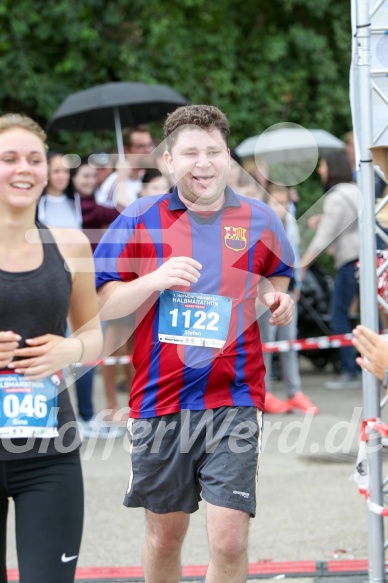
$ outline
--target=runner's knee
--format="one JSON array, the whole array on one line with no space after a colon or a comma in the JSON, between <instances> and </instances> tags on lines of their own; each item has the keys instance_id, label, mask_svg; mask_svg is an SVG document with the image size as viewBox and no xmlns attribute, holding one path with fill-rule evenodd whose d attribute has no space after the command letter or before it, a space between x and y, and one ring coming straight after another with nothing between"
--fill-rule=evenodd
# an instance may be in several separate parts
<instances>
[{"instance_id":1,"label":"runner's knee","mask_svg":"<svg viewBox=\"0 0 388 583\"><path fill-rule=\"evenodd\" d=\"M209 522L208 527L210 553L214 559L228 563L232 563L240 560L242 556L246 554L248 545L248 524L243 520L238 520L233 523L224 515L222 520L214 520L213 524L209 529ZM208 519L212 519L211 514Z\"/></svg>"},{"instance_id":2,"label":"runner's knee","mask_svg":"<svg viewBox=\"0 0 388 583\"><path fill-rule=\"evenodd\" d=\"M180 551L188 527L189 517L183 513L172 513L176 516L170 514L166 515L158 515L148 512L147 515L147 535L148 543L152 545L154 552L163 555Z\"/></svg>"},{"instance_id":3,"label":"runner's knee","mask_svg":"<svg viewBox=\"0 0 388 583\"><path fill-rule=\"evenodd\" d=\"M212 558L225 563L233 563L238 561L247 553L247 540L245 536L241 536L236 532L221 532L213 541L210 541L210 551Z\"/></svg>"}]
</instances>

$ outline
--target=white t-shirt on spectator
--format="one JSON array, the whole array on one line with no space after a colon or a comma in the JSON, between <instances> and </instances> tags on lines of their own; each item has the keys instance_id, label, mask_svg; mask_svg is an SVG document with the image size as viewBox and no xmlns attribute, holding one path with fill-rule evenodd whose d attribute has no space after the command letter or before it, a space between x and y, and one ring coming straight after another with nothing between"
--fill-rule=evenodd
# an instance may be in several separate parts
<instances>
[{"instance_id":1,"label":"white t-shirt on spectator","mask_svg":"<svg viewBox=\"0 0 388 583\"><path fill-rule=\"evenodd\" d=\"M105 207L114 208L115 206L114 202L117 188L118 188L118 172L115 171L107 177L100 187L95 193L95 198L97 203ZM142 180L135 180L128 178L125 182L127 204L129 204L136 200L142 186Z\"/></svg>"}]
</instances>

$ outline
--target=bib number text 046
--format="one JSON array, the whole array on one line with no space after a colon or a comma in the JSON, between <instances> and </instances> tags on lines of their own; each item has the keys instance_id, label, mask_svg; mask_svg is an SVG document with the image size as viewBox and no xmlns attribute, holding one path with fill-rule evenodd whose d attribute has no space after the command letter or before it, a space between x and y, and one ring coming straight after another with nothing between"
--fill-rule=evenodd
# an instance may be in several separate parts
<instances>
[{"instance_id":1,"label":"bib number text 046","mask_svg":"<svg viewBox=\"0 0 388 583\"><path fill-rule=\"evenodd\" d=\"M25 395L21 401L16 395L11 394L5 396L3 400L3 411L6 417L11 418L9 419L15 418L21 415L38 419L43 418L47 415L47 400L46 396L41 394L35 395Z\"/></svg>"}]
</instances>

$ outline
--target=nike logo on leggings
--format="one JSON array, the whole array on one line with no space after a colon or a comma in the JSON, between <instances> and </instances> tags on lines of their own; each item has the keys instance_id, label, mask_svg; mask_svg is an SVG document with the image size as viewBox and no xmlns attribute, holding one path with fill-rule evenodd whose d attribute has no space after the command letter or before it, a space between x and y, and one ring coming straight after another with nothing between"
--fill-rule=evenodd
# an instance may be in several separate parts
<instances>
[{"instance_id":1,"label":"nike logo on leggings","mask_svg":"<svg viewBox=\"0 0 388 583\"><path fill-rule=\"evenodd\" d=\"M64 554L63 552L61 559L62 562L65 563L66 563L73 560L77 558L78 555L72 556L67 557L65 552Z\"/></svg>"}]
</instances>

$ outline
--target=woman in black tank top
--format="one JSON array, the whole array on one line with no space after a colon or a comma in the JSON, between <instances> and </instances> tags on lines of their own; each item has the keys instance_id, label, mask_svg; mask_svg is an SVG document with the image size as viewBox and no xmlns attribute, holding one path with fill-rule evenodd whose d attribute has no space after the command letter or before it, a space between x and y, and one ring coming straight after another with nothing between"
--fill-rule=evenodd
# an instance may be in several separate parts
<instances>
[{"instance_id":1,"label":"woman in black tank top","mask_svg":"<svg viewBox=\"0 0 388 583\"><path fill-rule=\"evenodd\" d=\"M69 583L73 582L81 538L83 515L83 490L77 429L62 369L73 362L89 362L97 357L102 347L102 342L94 283L93 262L90 246L82 232L70 229L48 229L35 221L36 205L47 179L45 135L42 129L29 118L15 114L0 116L0 471L0 583L6 583L6 523L9 498L14 498L17 529L17 547L20 583ZM72 333L70 337L64 337L68 320ZM85 261L91 264L85 269Z\"/></svg>"}]
</instances>

